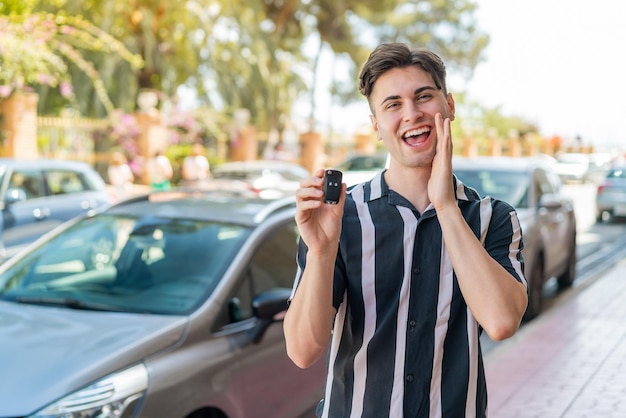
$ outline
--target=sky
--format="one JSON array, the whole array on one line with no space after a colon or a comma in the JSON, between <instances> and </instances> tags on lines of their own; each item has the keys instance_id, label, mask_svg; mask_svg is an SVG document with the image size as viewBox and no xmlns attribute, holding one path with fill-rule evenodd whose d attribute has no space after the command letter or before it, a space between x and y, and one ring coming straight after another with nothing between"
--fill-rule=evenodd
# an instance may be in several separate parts
<instances>
[{"instance_id":1,"label":"sky","mask_svg":"<svg viewBox=\"0 0 626 418\"><path fill-rule=\"evenodd\" d=\"M537 124L544 136L559 135L566 139L579 136L584 144L599 146L619 145L626 147L626 2L622 0L478 0L477 20L480 27L492 37L486 53L486 61L476 68L474 76L467 86L469 95L481 103L490 106L501 105L504 113L522 117Z\"/></svg>"},{"instance_id":2,"label":"sky","mask_svg":"<svg viewBox=\"0 0 626 418\"><path fill-rule=\"evenodd\" d=\"M485 61L476 66L472 80L451 82L455 75L449 74L449 89L454 93L455 88L466 90L470 99L489 107L500 106L502 114L520 117L537 125L541 134L547 137L557 135L570 142L579 137L584 145L592 145L598 148L626 147L626 0L477 0L478 8L476 15L478 27L492 37L485 53ZM348 108L342 108L332 112L335 120L333 124L340 131L353 131L369 124L367 107L363 101ZM331 105L320 98L320 109L327 109Z\"/></svg>"}]
</instances>

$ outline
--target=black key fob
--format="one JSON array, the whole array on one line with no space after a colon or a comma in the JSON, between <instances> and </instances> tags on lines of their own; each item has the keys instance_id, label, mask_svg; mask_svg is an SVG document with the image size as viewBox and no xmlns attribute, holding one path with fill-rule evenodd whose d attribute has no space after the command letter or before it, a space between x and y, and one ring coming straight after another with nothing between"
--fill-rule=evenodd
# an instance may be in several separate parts
<instances>
[{"instance_id":1,"label":"black key fob","mask_svg":"<svg viewBox=\"0 0 626 418\"><path fill-rule=\"evenodd\" d=\"M337 204L339 200L342 188L342 172L337 170L327 169L324 173L324 181L323 186L324 198L323 196L324 203L331 204Z\"/></svg>"}]
</instances>

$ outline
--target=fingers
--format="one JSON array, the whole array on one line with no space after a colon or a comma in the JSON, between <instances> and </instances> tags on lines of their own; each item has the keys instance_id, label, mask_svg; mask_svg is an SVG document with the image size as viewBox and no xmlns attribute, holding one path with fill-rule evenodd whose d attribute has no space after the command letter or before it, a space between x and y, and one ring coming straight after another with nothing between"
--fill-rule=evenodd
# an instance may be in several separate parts
<instances>
[{"instance_id":1,"label":"fingers","mask_svg":"<svg viewBox=\"0 0 626 418\"><path fill-rule=\"evenodd\" d=\"M442 153L448 151L451 153L452 149L451 128L451 122L450 118L443 119L442 113L437 113L435 116L435 121L437 136L437 151Z\"/></svg>"},{"instance_id":2,"label":"fingers","mask_svg":"<svg viewBox=\"0 0 626 418\"><path fill-rule=\"evenodd\" d=\"M318 200L321 202L323 195L322 189L323 183L323 174L324 170L320 169L314 173L314 175L301 180L300 184L300 188L296 192L296 197L299 202L304 201L314 200Z\"/></svg>"},{"instance_id":3,"label":"fingers","mask_svg":"<svg viewBox=\"0 0 626 418\"><path fill-rule=\"evenodd\" d=\"M323 183L324 169L320 169L313 174L313 176L303 179L300 183L300 187L296 192L296 197L299 208L304 209L310 209L322 207L324 194L323 191ZM342 183L342 189L339 200L338 205L330 205L333 206L343 206L345 198L347 187L346 183Z\"/></svg>"}]
</instances>

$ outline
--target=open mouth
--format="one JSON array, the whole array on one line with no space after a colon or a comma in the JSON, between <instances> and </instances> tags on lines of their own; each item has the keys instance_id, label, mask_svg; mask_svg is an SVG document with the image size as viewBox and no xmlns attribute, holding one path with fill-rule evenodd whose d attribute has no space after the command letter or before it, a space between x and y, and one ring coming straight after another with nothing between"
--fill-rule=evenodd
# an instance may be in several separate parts
<instances>
[{"instance_id":1,"label":"open mouth","mask_svg":"<svg viewBox=\"0 0 626 418\"><path fill-rule=\"evenodd\" d=\"M404 134L403 139L409 146L417 146L422 144L426 142L428 138L431 131L431 127L421 127L421 128L408 131Z\"/></svg>"}]
</instances>

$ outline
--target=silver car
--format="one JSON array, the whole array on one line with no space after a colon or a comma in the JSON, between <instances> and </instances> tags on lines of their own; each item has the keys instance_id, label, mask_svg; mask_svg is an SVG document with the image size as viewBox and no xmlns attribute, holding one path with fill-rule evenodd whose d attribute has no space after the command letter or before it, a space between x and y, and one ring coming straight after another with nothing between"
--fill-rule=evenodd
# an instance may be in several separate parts
<instances>
[{"instance_id":1,"label":"silver car","mask_svg":"<svg viewBox=\"0 0 626 418\"><path fill-rule=\"evenodd\" d=\"M86 163L74 161L38 159L34 160L0 159L0 262L12 256L24 247L62 223L91 211L111 204L111 197L106 188L105 182L95 169Z\"/></svg>"},{"instance_id":2,"label":"silver car","mask_svg":"<svg viewBox=\"0 0 626 418\"><path fill-rule=\"evenodd\" d=\"M374 154L370 154L354 155L346 159L336 166L337 169L343 172L343 182L350 186L370 180L380 171L389 167L390 157L389 153L378 153Z\"/></svg>"},{"instance_id":3,"label":"silver car","mask_svg":"<svg viewBox=\"0 0 626 418\"><path fill-rule=\"evenodd\" d=\"M468 158L454 157L453 162L453 169L456 176L465 184L476 189L481 196L490 196L508 203L516 209L521 225L524 244L525 275L529 283L529 301L525 319L532 319L541 312L543 287L548 279L556 277L560 288L570 287L575 279L576 256L576 220L573 203L561 190L562 183L554 170L554 166L547 158L539 157L512 158L508 157L486 157Z\"/></svg>"},{"instance_id":4,"label":"silver car","mask_svg":"<svg viewBox=\"0 0 626 418\"><path fill-rule=\"evenodd\" d=\"M617 166L610 170L604 180L598 186L596 196L596 217L598 222L608 222L617 217L626 217L626 166Z\"/></svg>"},{"instance_id":5,"label":"silver car","mask_svg":"<svg viewBox=\"0 0 626 418\"><path fill-rule=\"evenodd\" d=\"M227 162L219 165L212 169L212 176L215 181L221 181L224 188L224 181L231 181L247 185L248 190L262 198L271 199L282 198L295 195L296 191L299 187L300 181L310 176L310 173L300 164L285 161L265 160L252 160L250 161L243 161Z\"/></svg>"},{"instance_id":6,"label":"silver car","mask_svg":"<svg viewBox=\"0 0 626 418\"><path fill-rule=\"evenodd\" d=\"M171 191L130 199L86 218L70 221L0 267L0 417L50 417L233 418L256 417L289 418L311 416L322 395L325 372L324 361L307 370L298 369L287 357L281 322L295 275L298 231L294 221L295 201L232 198L229 194Z\"/></svg>"}]
</instances>

